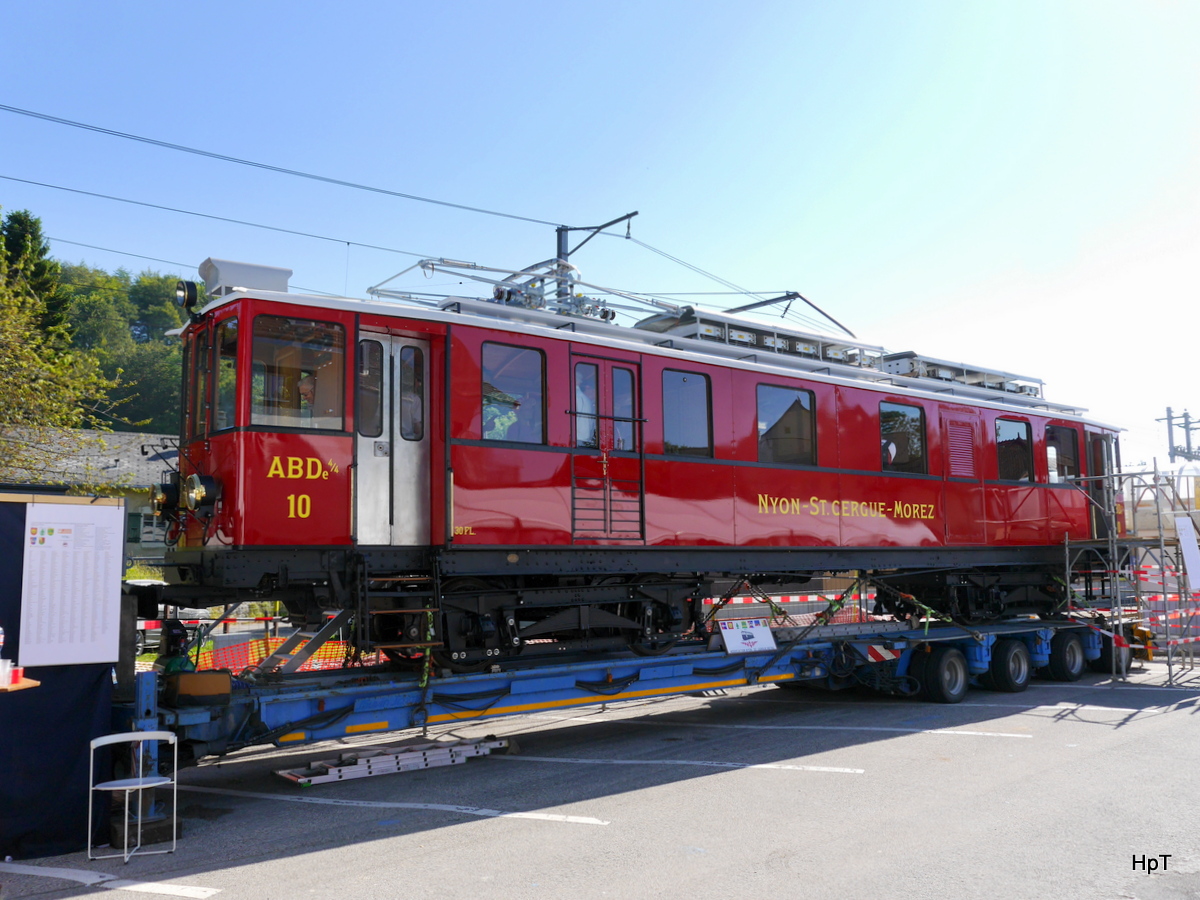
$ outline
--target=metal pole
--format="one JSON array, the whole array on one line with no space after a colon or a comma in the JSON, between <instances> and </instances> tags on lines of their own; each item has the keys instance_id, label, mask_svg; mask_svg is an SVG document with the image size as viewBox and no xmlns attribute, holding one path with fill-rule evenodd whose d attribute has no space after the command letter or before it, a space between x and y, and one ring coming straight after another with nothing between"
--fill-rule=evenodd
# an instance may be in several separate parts
<instances>
[{"instance_id":1,"label":"metal pole","mask_svg":"<svg viewBox=\"0 0 1200 900\"><path fill-rule=\"evenodd\" d=\"M1185 434L1186 458L1189 462L1194 460L1192 440L1192 427L1189 413L1186 409L1183 415Z\"/></svg>"},{"instance_id":2,"label":"metal pole","mask_svg":"<svg viewBox=\"0 0 1200 900\"><path fill-rule=\"evenodd\" d=\"M1166 419L1168 430L1168 438L1169 460L1171 463L1175 463L1175 447L1173 435L1173 410L1169 406L1166 410L1167 415Z\"/></svg>"},{"instance_id":3,"label":"metal pole","mask_svg":"<svg viewBox=\"0 0 1200 900\"><path fill-rule=\"evenodd\" d=\"M569 253L568 245L569 231L568 226L558 226L556 230L557 242L557 259L563 264L568 263ZM566 278L566 272L560 266L558 270L556 297L561 300L567 299L570 293Z\"/></svg>"}]
</instances>

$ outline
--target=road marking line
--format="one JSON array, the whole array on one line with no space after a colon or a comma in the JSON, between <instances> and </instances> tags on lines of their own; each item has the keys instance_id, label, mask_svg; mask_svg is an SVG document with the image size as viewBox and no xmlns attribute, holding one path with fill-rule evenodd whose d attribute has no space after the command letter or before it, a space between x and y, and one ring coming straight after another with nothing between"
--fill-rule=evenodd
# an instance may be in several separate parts
<instances>
[{"instance_id":1,"label":"road marking line","mask_svg":"<svg viewBox=\"0 0 1200 900\"><path fill-rule=\"evenodd\" d=\"M529 819L564 823L594 825L607 825L611 822L594 818L530 812L511 812L500 810L456 805L382 801L367 801L332 798L304 797L187 785L179 785L179 790L287 802L354 807L426 810L450 812L481 817Z\"/></svg>"},{"instance_id":2,"label":"road marking line","mask_svg":"<svg viewBox=\"0 0 1200 900\"><path fill-rule=\"evenodd\" d=\"M1048 709L1060 712L1065 709L1104 709L1111 713L1144 713L1148 709L1157 709L1161 707L1105 707L1093 706L1089 703L1075 703L1065 700L1059 703L954 703L955 707L970 707L974 709L1015 709L1021 712L1028 712L1038 709Z\"/></svg>"},{"instance_id":3,"label":"road marking line","mask_svg":"<svg viewBox=\"0 0 1200 900\"><path fill-rule=\"evenodd\" d=\"M1130 690L1141 691L1200 692L1200 687L1155 685L1125 684L1120 685L1114 684L1089 684L1058 683L1046 685L1032 684L1028 687L1035 689L1057 689L1061 688L1089 690Z\"/></svg>"},{"instance_id":4,"label":"road marking line","mask_svg":"<svg viewBox=\"0 0 1200 900\"><path fill-rule=\"evenodd\" d=\"M669 726L721 729L752 730L773 730L858 731L923 734L941 734L971 736L1019 738L1033 738L1030 734L1007 733L954 729L930 729L878 726L789 725L764 725L700 723L669 721L656 716L646 720L631 718L614 718L601 720L607 722L661 727ZM597 719L582 717L562 718L562 721L581 721L595 723Z\"/></svg>"},{"instance_id":5,"label":"road marking line","mask_svg":"<svg viewBox=\"0 0 1200 900\"><path fill-rule=\"evenodd\" d=\"M642 760L630 759L582 758L567 758L515 755L498 755L491 758L520 761L582 764L690 766L731 769L770 769L845 774L865 774L865 770L853 768L779 764L749 764L726 762L665 759Z\"/></svg>"},{"instance_id":6,"label":"road marking line","mask_svg":"<svg viewBox=\"0 0 1200 900\"><path fill-rule=\"evenodd\" d=\"M204 899L219 893L222 889L119 879L113 874L66 868L34 866L0 862L0 872L39 877L47 877L76 882L83 885L96 886L112 890L124 890L161 895Z\"/></svg>"}]
</instances>

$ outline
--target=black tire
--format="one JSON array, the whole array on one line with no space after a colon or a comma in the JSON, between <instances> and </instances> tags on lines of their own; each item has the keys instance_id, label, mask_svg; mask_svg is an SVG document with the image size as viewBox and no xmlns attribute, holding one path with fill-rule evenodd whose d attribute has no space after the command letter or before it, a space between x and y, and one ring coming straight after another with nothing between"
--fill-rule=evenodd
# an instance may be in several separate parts
<instances>
[{"instance_id":1,"label":"black tire","mask_svg":"<svg viewBox=\"0 0 1200 900\"><path fill-rule=\"evenodd\" d=\"M1056 681L1073 682L1081 679L1086 667L1086 662L1082 642L1078 634L1071 632L1058 632L1052 637L1049 663L1047 668L1050 678Z\"/></svg>"},{"instance_id":2,"label":"black tire","mask_svg":"<svg viewBox=\"0 0 1200 900\"><path fill-rule=\"evenodd\" d=\"M906 675L915 682L916 688L909 696L923 699L924 693L925 672L930 655L928 645L921 645L911 651L911 656Z\"/></svg>"},{"instance_id":3,"label":"black tire","mask_svg":"<svg viewBox=\"0 0 1200 900\"><path fill-rule=\"evenodd\" d=\"M1024 691L1028 687L1032 671L1028 649L1022 641L1008 638L995 641L992 650L992 656L989 670L986 674L986 684L988 689L997 691L1015 693ZM979 681L984 682L982 676Z\"/></svg>"},{"instance_id":4,"label":"black tire","mask_svg":"<svg viewBox=\"0 0 1200 900\"><path fill-rule=\"evenodd\" d=\"M969 687L970 674L964 654L956 648L943 645L935 645L925 664L922 693L925 700L932 702L950 704L960 702L965 696Z\"/></svg>"},{"instance_id":5,"label":"black tire","mask_svg":"<svg viewBox=\"0 0 1200 900\"><path fill-rule=\"evenodd\" d=\"M145 632L141 630L136 630L134 640L134 656L136 657L142 655L145 651L145 643L146 639Z\"/></svg>"},{"instance_id":6,"label":"black tire","mask_svg":"<svg viewBox=\"0 0 1200 900\"><path fill-rule=\"evenodd\" d=\"M1094 660L1087 663L1093 672L1110 675L1114 674L1121 675L1127 674L1132 663L1132 650L1128 647L1117 647L1114 660L1114 646L1110 637L1104 636L1100 657ZM1116 665L1114 670L1114 661Z\"/></svg>"}]
</instances>

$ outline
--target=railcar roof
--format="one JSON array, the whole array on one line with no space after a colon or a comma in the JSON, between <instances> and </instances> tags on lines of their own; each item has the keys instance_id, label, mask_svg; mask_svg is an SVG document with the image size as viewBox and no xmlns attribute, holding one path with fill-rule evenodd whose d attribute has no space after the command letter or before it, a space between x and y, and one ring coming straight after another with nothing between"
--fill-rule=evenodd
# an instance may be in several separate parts
<instances>
[{"instance_id":1,"label":"railcar roof","mask_svg":"<svg viewBox=\"0 0 1200 900\"><path fill-rule=\"evenodd\" d=\"M386 316L398 315L447 324L468 323L483 327L542 337L552 337L601 346L615 346L630 351L788 377L798 377L829 384L868 388L878 391L984 408L1073 420L1117 433L1125 429L1082 416L1086 409L1033 397L964 384L923 379L884 372L877 368L757 351L750 347L718 343L486 301L473 298L453 298L436 307L418 304L257 290L237 290L211 300L200 311L201 316L241 299L258 299L314 308ZM1040 380L1013 376L1041 384ZM893 359L910 354L890 354Z\"/></svg>"}]
</instances>

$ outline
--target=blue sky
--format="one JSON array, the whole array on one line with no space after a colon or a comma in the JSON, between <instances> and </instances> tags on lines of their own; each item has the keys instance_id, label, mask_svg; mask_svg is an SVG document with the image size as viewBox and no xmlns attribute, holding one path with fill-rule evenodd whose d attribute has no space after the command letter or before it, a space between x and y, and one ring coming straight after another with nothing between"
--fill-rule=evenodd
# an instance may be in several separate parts
<instances>
[{"instance_id":1,"label":"blue sky","mask_svg":"<svg viewBox=\"0 0 1200 900\"><path fill-rule=\"evenodd\" d=\"M1095 417L1127 427L1126 461L1165 460L1165 432L1154 421L1168 405L1200 413L1195 357L1200 219L1200 4L1165 2L869 2L341 3L335 13L280 2L95 3L45 1L0 12L0 45L8 73L2 104L307 172L565 224L594 225L636 209L632 235L753 291L799 290L871 342L1044 378L1050 399L1086 405ZM336 187L191 156L0 111L0 174L425 254L518 268L554 254L552 228ZM163 212L0 180L0 206L40 214L59 258L106 267L193 273L164 264L64 243L72 241L195 266L208 255L291 267L296 285L355 296L409 264L407 257ZM587 280L634 291L708 291L721 287L624 240L596 239L574 260ZM417 280L413 289L451 290L449 279Z\"/></svg>"}]
</instances>

